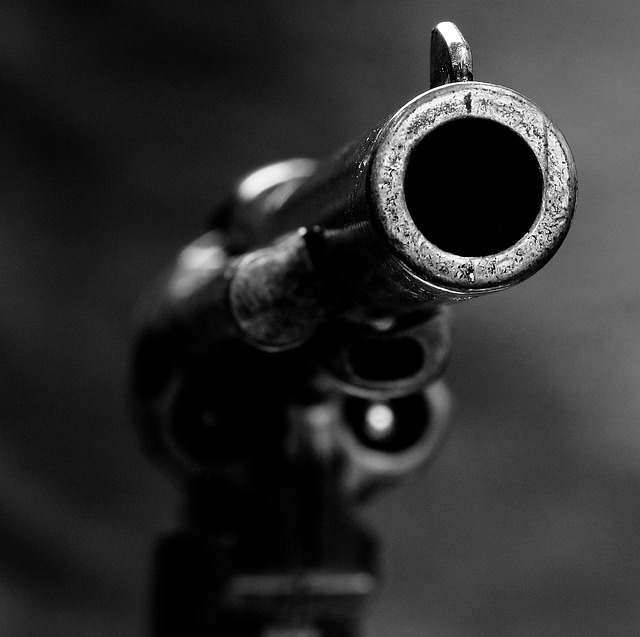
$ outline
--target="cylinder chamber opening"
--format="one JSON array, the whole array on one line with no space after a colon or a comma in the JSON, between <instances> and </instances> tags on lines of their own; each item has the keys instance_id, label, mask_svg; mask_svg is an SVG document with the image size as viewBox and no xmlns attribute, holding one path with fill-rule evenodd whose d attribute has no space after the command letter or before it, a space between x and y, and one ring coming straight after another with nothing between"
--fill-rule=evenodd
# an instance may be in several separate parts
<instances>
[{"instance_id":1,"label":"cylinder chamber opening","mask_svg":"<svg viewBox=\"0 0 640 637\"><path fill-rule=\"evenodd\" d=\"M415 224L428 241L444 251L464 257L487 256L506 250L523 237L532 226L540 210L544 187L543 176L536 156L523 138L505 125L484 118L466 117L442 124L425 136L414 148L408 160L404 183L406 206Z\"/></svg>"}]
</instances>

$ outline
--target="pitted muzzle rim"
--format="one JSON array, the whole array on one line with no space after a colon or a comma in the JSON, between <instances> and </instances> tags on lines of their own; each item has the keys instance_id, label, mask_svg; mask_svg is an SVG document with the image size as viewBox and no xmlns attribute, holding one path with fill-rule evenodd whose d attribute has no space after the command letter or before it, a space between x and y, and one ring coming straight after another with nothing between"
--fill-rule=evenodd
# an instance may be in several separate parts
<instances>
[{"instance_id":1,"label":"pitted muzzle rim","mask_svg":"<svg viewBox=\"0 0 640 637\"><path fill-rule=\"evenodd\" d=\"M411 272L433 288L455 295L476 295L506 287L523 280L535 273L551 258L566 236L575 207L577 179L573 157L564 137L542 110L522 95L505 87L478 82L458 82L437 87L415 98L394 115L381 132L370 175L372 197L378 220L395 253ZM436 245L419 230L408 208L405 196L405 178L412 151L431 133L448 122L471 119L489 120L502 125L520 137L535 156L542 176L542 187L539 209L531 226L521 237L507 248L492 254L467 256L444 250ZM432 214L447 214L442 210L434 210Z\"/></svg>"}]
</instances>

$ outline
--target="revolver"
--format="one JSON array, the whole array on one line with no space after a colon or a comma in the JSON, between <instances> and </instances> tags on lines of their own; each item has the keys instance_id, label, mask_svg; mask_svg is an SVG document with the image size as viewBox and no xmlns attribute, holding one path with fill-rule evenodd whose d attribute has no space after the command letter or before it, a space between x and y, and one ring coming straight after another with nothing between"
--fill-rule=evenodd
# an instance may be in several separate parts
<instances>
[{"instance_id":1,"label":"revolver","mask_svg":"<svg viewBox=\"0 0 640 637\"><path fill-rule=\"evenodd\" d=\"M473 80L471 50L456 25L445 21L432 30L430 88L328 160L294 159L266 166L245 176L212 218L209 231L186 248L143 303L133 360L133 406L146 451L185 489L184 526L159 542L154 583L152 634L266 637L353 637L379 574L376 541L354 515L357 505L430 461L446 435L451 401L442 377L450 349L449 306L514 286L534 274L553 256L567 234L575 207L577 179L572 155L561 133L534 103L511 89Z\"/></svg>"}]
</instances>

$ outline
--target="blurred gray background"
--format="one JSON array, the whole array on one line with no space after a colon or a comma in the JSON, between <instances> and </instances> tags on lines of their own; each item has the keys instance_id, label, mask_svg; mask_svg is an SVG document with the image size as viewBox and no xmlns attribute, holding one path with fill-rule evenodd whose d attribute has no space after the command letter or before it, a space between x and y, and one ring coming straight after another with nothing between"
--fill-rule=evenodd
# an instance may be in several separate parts
<instances>
[{"instance_id":1,"label":"blurred gray background","mask_svg":"<svg viewBox=\"0 0 640 637\"><path fill-rule=\"evenodd\" d=\"M369 506L364 515L384 541L386 578L366 619L367 637L631 636L640 634L640 301L639 126L640 3L585 0L405 2L235 0L162 3L149 0L74 2L3 0L0 10L0 629L2 636L136 636L144 633L153 539L176 524L180 494L141 454L127 409L127 378L133 308L141 293L181 247L202 232L210 208L221 201L239 175L266 162L293 156L326 156L427 88L429 31L441 19L456 22L473 47L475 78L509 86L535 100L565 133L576 159L581 187L574 225L561 251L541 273L517 289L455 308L455 350L446 376L457 401L452 435L432 469Z\"/></svg>"}]
</instances>

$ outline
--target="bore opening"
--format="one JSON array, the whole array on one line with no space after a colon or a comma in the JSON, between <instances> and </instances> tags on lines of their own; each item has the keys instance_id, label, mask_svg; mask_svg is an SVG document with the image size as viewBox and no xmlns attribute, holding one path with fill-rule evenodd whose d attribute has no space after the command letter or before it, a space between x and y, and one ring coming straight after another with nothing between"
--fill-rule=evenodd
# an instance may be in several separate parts
<instances>
[{"instance_id":1,"label":"bore opening","mask_svg":"<svg viewBox=\"0 0 640 637\"><path fill-rule=\"evenodd\" d=\"M536 156L522 137L507 127L488 119L468 117L450 121L436 128L417 144L409 158L404 185L407 208L419 231L432 243L444 251L462 256L486 256L506 250L524 236L532 226L540 210L543 192L543 178Z\"/></svg>"}]
</instances>

